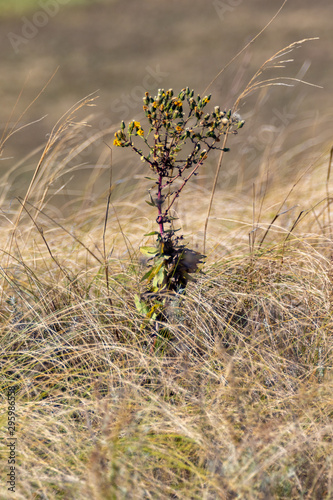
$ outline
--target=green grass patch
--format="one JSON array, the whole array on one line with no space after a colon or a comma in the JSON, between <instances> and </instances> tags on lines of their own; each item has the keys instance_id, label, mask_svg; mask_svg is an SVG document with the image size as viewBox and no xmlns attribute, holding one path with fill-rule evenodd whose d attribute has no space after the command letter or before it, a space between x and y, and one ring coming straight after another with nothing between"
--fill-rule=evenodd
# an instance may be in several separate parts
<instances>
[{"instance_id":1,"label":"green grass patch","mask_svg":"<svg viewBox=\"0 0 333 500\"><path fill-rule=\"evenodd\" d=\"M67 7L75 6L80 5L90 5L94 3L100 3L106 0L69 0L66 2L59 2L56 0L15 0L15 2L9 2L6 0L0 0L0 16L11 16L15 15L18 16L31 14L38 11L45 11L47 14L49 11L53 13L61 10Z\"/></svg>"}]
</instances>

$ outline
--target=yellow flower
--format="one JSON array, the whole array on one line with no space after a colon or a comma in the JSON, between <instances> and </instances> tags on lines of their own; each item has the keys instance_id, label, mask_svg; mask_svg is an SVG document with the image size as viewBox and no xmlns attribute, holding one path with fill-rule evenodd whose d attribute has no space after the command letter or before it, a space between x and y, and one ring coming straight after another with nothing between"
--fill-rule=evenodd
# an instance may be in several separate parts
<instances>
[{"instance_id":1,"label":"yellow flower","mask_svg":"<svg viewBox=\"0 0 333 500\"><path fill-rule=\"evenodd\" d=\"M137 131L137 135L142 136L144 135L144 132L142 128L141 128Z\"/></svg>"},{"instance_id":2,"label":"yellow flower","mask_svg":"<svg viewBox=\"0 0 333 500\"><path fill-rule=\"evenodd\" d=\"M183 130L181 126L178 125L176 128L177 133L178 132L182 132L182 130Z\"/></svg>"},{"instance_id":3,"label":"yellow flower","mask_svg":"<svg viewBox=\"0 0 333 500\"><path fill-rule=\"evenodd\" d=\"M134 121L133 124L134 122L134 127L139 128L141 128L141 126L140 122Z\"/></svg>"},{"instance_id":4,"label":"yellow flower","mask_svg":"<svg viewBox=\"0 0 333 500\"><path fill-rule=\"evenodd\" d=\"M182 102L180 100L176 100L174 103L174 105L178 106L176 107L181 107L182 106Z\"/></svg>"},{"instance_id":5,"label":"yellow flower","mask_svg":"<svg viewBox=\"0 0 333 500\"><path fill-rule=\"evenodd\" d=\"M117 139L114 139L113 145L114 144L116 146L122 146L122 142Z\"/></svg>"}]
</instances>

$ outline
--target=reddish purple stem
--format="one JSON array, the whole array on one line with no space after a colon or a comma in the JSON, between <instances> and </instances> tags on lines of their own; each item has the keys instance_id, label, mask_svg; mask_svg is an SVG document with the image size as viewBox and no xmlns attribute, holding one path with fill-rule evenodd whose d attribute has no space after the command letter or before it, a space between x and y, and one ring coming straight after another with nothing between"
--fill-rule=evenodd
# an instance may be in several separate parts
<instances>
[{"instance_id":1,"label":"reddish purple stem","mask_svg":"<svg viewBox=\"0 0 333 500\"><path fill-rule=\"evenodd\" d=\"M163 237L164 233L163 217L162 212L162 184L163 178L162 173L159 174L158 185L157 202L158 212L158 216L157 221L159 225L160 233L161 237Z\"/></svg>"}]
</instances>

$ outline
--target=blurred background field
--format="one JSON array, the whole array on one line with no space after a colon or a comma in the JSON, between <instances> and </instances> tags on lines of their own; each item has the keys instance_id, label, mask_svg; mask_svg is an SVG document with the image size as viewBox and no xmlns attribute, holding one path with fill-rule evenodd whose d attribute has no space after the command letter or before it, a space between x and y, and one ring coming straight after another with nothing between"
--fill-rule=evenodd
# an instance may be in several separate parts
<instances>
[{"instance_id":1,"label":"blurred background field","mask_svg":"<svg viewBox=\"0 0 333 500\"><path fill-rule=\"evenodd\" d=\"M6 179L9 197L23 196L38 160L38 153L30 155L34 149L44 144L54 124L73 105L88 94L97 93L96 107L84 111L78 118L82 120L91 112L90 127L82 127L80 141L108 130L105 135L75 158L69 166L75 169L74 177L66 175L54 183L53 190L57 192L64 181L69 183L53 199L52 204L63 206L65 191L71 200L84 188L93 168L95 183L93 191L96 198L104 195L109 163L109 151L103 140L111 146L113 133L118 127L121 119L141 118L143 90L154 93L159 87L180 89L187 85L200 94L221 68L268 22L282 3L257 0L245 2L184 0L180 2L147 0L143 2L110 0L106 1L43 0L37 1L22 0L15 2L0 2L1 26L1 57L0 94L2 105L1 128L17 123L16 128L35 121L8 140L1 158L0 173L12 172ZM331 1L290 0L272 25L212 84L213 103L225 108L230 107L260 65L274 53L296 40L319 36L319 40L308 42L290 56L296 60L282 70L272 71L268 76L290 76L300 78L324 88L319 88L298 84L293 87L272 87L255 94L242 103L240 113L247 123L241 135L229 141L231 150L220 178L220 187L246 189L251 186L266 159L265 172L282 180L300 172L302 168L326 151L331 137L333 76L332 54ZM113 151L113 182L119 186L113 197L127 193L143 174L143 166L128 160L123 151ZM200 186L210 189L216 158L197 179ZM38 94L57 68L57 73L39 98L21 118L22 113Z\"/></svg>"}]
</instances>

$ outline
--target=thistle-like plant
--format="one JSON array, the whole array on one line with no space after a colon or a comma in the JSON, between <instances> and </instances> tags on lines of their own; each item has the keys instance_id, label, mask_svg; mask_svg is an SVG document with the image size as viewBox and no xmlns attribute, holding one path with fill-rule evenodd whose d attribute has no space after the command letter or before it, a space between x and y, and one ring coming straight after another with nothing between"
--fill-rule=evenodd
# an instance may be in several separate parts
<instances>
[{"instance_id":1,"label":"thistle-like plant","mask_svg":"<svg viewBox=\"0 0 333 500\"><path fill-rule=\"evenodd\" d=\"M157 96L151 97L147 91L143 99L143 109L149 125L149 130L145 133L139 121L131 121L127 128L123 121L120 128L115 134L114 145L121 147L130 147L149 167L154 177L147 177L155 183L149 191L150 199L147 203L155 208L157 215L156 219L157 229L146 236L156 236L156 247L144 246L139 250L153 261L150 268L141 280L147 280L148 286L147 291L155 295L164 292L182 293L185 289L190 274L196 272L199 264L204 256L188 248L182 243L183 237L176 234L179 230L174 228L173 223L174 219L171 209L190 179L196 175L213 150L223 150L221 137L231 133L237 133L244 123L237 115L233 115L231 111L222 111L218 105L210 113L206 109L212 95L194 98L194 91L184 87L179 94L175 96L172 88L166 91L159 89ZM149 311L140 302L143 313Z\"/></svg>"}]
</instances>

